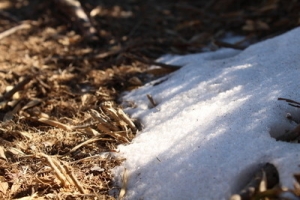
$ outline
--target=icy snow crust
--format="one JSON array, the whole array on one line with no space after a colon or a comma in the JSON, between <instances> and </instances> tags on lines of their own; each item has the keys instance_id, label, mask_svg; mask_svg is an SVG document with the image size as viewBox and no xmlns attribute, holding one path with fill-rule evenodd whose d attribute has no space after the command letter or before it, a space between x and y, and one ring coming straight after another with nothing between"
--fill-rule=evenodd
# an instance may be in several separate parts
<instances>
[{"instance_id":1,"label":"icy snow crust","mask_svg":"<svg viewBox=\"0 0 300 200\"><path fill-rule=\"evenodd\" d=\"M300 172L300 144L296 144L276 141L270 134L274 136L282 134L296 126L285 118L287 112L292 113L293 117L300 121L300 111L278 100L278 96L300 101L300 83L299 79L300 63L300 27L278 37L253 45L243 51L225 49L210 53L206 53L183 56L166 56L159 60L166 63L185 66L176 72L161 79L167 79L158 85L151 83L124 96L123 100L136 102L137 108L126 109L133 117L141 119L145 127L132 142L132 144L119 146L120 152L127 160L122 166L116 169L117 174L122 174L125 167L129 173L126 199L133 200L139 199L150 200L181 200L186 199L193 200L228 199L232 193L239 191L257 169L267 162L274 164L279 171L281 185L292 188L294 183L293 174ZM150 94L158 103L158 107L150 108L146 94Z\"/></svg>"}]
</instances>

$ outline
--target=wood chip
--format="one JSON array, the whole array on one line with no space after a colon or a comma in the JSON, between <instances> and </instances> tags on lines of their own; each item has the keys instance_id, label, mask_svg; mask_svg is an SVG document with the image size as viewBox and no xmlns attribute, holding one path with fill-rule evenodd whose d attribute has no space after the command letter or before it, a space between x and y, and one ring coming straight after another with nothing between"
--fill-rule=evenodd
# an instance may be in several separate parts
<instances>
[{"instance_id":1,"label":"wood chip","mask_svg":"<svg viewBox=\"0 0 300 200\"><path fill-rule=\"evenodd\" d=\"M57 121L45 118L38 118L38 121L49 125L55 127L59 128L69 131L73 130L72 129L72 127L68 125L63 124Z\"/></svg>"},{"instance_id":2,"label":"wood chip","mask_svg":"<svg viewBox=\"0 0 300 200\"><path fill-rule=\"evenodd\" d=\"M30 100L25 106L23 106L21 110L27 110L25 109L31 108L41 103L43 101L40 99L34 99Z\"/></svg>"},{"instance_id":3,"label":"wood chip","mask_svg":"<svg viewBox=\"0 0 300 200\"><path fill-rule=\"evenodd\" d=\"M6 155L5 154L4 147L2 146L0 146L0 159L2 159L6 161L7 161Z\"/></svg>"}]
</instances>

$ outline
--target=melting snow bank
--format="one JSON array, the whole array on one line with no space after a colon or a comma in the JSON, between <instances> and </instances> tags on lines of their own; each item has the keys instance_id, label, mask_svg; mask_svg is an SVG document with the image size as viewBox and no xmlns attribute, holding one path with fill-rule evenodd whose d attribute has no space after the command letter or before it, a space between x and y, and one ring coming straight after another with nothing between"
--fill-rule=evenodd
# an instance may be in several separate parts
<instances>
[{"instance_id":1,"label":"melting snow bank","mask_svg":"<svg viewBox=\"0 0 300 200\"><path fill-rule=\"evenodd\" d=\"M300 172L300 144L276 141L272 136L277 136L284 133L288 129L292 129L296 126L285 118L286 113L291 113L293 117L300 121L300 111L295 108L288 106L286 102L277 101L278 96L300 101L300 36L300 27L280 36L251 46L243 51L225 49L210 53L206 53L183 56L165 56L161 60L166 63L185 66L176 72L161 79L165 81L158 84L151 83L124 96L123 100L136 102L137 108L126 108L132 117L141 119L145 127L133 141L131 145L119 145L120 153L128 160L114 172L121 175L125 167L128 172L128 183L126 199L164 200L201 199L228 199L232 193L238 192L246 183L255 171L267 162L274 164L278 168L281 185L292 188L294 183L293 174ZM150 109L147 94L151 95L158 102L158 106Z\"/></svg>"}]
</instances>

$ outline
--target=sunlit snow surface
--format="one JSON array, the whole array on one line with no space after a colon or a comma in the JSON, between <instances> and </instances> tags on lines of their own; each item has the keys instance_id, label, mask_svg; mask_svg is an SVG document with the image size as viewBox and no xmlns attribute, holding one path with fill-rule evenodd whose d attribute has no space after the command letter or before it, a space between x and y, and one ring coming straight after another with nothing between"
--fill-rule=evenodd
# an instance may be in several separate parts
<instances>
[{"instance_id":1,"label":"sunlit snow surface","mask_svg":"<svg viewBox=\"0 0 300 200\"><path fill-rule=\"evenodd\" d=\"M270 135L279 135L297 126L286 119L286 113L291 113L295 119L300 120L300 111L276 99L280 97L288 98L300 101L300 27L280 36L251 46L243 51L224 49L216 52L179 56L165 56L159 60L165 63L184 66L179 70L161 79L166 81L156 85L157 80L124 96L123 101L134 101L138 108L129 108L125 109L132 117L141 119L145 127L137 136L130 145L119 145L120 155L128 160L114 171L120 177L125 167L128 172L128 183L126 199L133 200L139 199L150 200L167 200L228 199L232 193L237 192L256 170L265 163L269 162L275 165L279 171L281 185L292 188L294 183L293 174L300 171L300 144L275 141ZM157 107L151 109L147 94L151 95L158 103Z\"/></svg>"}]
</instances>

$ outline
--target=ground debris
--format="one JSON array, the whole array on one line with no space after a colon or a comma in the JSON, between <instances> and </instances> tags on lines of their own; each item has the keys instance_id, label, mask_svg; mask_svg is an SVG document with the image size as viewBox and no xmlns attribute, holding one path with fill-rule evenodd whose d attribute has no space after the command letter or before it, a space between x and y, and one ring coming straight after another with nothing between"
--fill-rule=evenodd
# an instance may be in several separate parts
<instances>
[{"instance_id":1,"label":"ground debris","mask_svg":"<svg viewBox=\"0 0 300 200\"><path fill-rule=\"evenodd\" d=\"M251 179L251 181L246 185L244 189L237 194L231 196L230 200L240 200L261 199L265 199L274 197L278 197L280 193L280 192L284 191L282 189L278 187L277 188L274 186L278 186L279 182L279 176L278 172L276 168L273 164L267 163L260 169L259 169Z\"/></svg>"}]
</instances>

